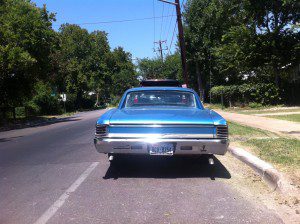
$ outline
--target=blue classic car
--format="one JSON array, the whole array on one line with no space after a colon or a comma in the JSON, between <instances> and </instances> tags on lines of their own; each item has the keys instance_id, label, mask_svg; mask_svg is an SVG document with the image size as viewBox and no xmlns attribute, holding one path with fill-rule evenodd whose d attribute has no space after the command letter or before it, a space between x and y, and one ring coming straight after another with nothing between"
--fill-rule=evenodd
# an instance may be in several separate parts
<instances>
[{"instance_id":1,"label":"blue classic car","mask_svg":"<svg viewBox=\"0 0 300 224\"><path fill-rule=\"evenodd\" d=\"M118 108L110 109L99 118L96 124L96 130L94 142L96 148L99 153L105 153L109 155L109 160L113 160L114 156L121 154L169 155L190 155L213 154L224 155L228 147L228 131L227 122L217 113L209 109L204 108L196 92L191 89L178 87L151 87L145 87L133 88L126 91L121 100Z\"/></svg>"}]
</instances>

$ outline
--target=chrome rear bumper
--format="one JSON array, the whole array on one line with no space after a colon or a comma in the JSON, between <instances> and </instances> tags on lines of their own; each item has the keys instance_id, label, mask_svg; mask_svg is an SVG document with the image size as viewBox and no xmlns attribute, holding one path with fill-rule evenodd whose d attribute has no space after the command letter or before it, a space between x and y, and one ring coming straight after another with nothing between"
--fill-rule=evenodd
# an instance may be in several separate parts
<instances>
[{"instance_id":1,"label":"chrome rear bumper","mask_svg":"<svg viewBox=\"0 0 300 224\"><path fill-rule=\"evenodd\" d=\"M211 154L224 155L227 151L228 145L229 143L227 139L180 139L152 138L103 138L95 137L94 142L96 149L99 153L105 153L128 154L149 154L148 146L154 143L164 142L173 143L174 145L174 155L190 155Z\"/></svg>"}]
</instances>

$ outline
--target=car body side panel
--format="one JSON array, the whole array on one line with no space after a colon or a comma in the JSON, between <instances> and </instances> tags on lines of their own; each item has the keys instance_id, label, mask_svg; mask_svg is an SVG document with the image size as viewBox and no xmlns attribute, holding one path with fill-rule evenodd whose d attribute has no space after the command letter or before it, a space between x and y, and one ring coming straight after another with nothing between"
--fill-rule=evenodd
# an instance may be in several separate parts
<instances>
[{"instance_id":1,"label":"car body side panel","mask_svg":"<svg viewBox=\"0 0 300 224\"><path fill-rule=\"evenodd\" d=\"M101 115L99 119L98 119L96 124L100 125L102 124L109 125L109 123L111 116L118 110L117 108L113 108L107 111L103 114Z\"/></svg>"}]
</instances>

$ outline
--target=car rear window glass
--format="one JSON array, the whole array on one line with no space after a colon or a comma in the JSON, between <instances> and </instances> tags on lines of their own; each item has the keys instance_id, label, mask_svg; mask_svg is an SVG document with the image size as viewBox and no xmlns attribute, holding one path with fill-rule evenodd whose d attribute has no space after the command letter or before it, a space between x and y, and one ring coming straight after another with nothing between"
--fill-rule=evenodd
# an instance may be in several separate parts
<instances>
[{"instance_id":1,"label":"car rear window glass","mask_svg":"<svg viewBox=\"0 0 300 224\"><path fill-rule=\"evenodd\" d=\"M181 91L170 91L154 90L152 91L149 90L145 91L137 91L131 92L127 94L125 104L125 108L143 107L148 106L173 107L192 107L192 108L196 107L195 97L193 93Z\"/></svg>"}]
</instances>

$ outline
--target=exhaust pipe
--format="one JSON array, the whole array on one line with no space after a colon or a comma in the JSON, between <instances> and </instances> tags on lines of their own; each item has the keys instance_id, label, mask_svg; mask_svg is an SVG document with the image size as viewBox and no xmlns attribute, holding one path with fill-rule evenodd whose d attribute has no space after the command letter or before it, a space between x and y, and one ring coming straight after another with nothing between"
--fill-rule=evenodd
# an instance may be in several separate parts
<instances>
[{"instance_id":1,"label":"exhaust pipe","mask_svg":"<svg viewBox=\"0 0 300 224\"><path fill-rule=\"evenodd\" d=\"M113 155L109 155L108 158L108 159L110 162L113 161L114 157Z\"/></svg>"},{"instance_id":2,"label":"exhaust pipe","mask_svg":"<svg viewBox=\"0 0 300 224\"><path fill-rule=\"evenodd\" d=\"M212 157L210 157L209 156L208 161L210 165L214 165L214 161Z\"/></svg>"}]
</instances>

